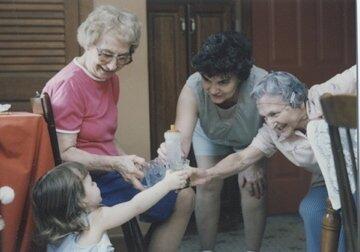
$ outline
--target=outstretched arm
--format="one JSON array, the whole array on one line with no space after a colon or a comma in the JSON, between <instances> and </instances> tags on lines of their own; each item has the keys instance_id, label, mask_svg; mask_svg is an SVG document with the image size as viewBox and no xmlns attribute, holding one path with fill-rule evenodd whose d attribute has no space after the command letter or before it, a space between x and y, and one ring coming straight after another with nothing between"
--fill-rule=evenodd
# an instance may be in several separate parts
<instances>
[{"instance_id":1,"label":"outstretched arm","mask_svg":"<svg viewBox=\"0 0 360 252\"><path fill-rule=\"evenodd\" d=\"M94 221L95 226L98 227L98 231L105 231L120 225L126 222L132 218L146 211L167 194L169 191L182 188L186 185L186 181L190 174L190 172L185 170L175 172L167 171L165 178L153 186L135 195L130 201L118 204L114 206L110 207L101 207L99 211L98 215Z\"/></svg>"},{"instance_id":2,"label":"outstretched arm","mask_svg":"<svg viewBox=\"0 0 360 252\"><path fill-rule=\"evenodd\" d=\"M266 155L263 152L256 148L249 145L248 147L241 151L229 155L218 163L213 167L208 169L202 169L198 168L192 170L191 183L193 185L203 184L215 178L225 178L244 170L258 161Z\"/></svg>"}]
</instances>

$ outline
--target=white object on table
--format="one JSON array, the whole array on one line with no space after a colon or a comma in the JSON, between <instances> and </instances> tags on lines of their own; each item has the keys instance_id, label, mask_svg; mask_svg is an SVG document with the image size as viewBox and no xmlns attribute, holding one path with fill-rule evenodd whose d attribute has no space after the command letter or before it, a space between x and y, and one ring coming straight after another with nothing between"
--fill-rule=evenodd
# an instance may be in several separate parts
<instances>
[{"instance_id":1,"label":"white object on table","mask_svg":"<svg viewBox=\"0 0 360 252\"><path fill-rule=\"evenodd\" d=\"M6 112L7 111L11 108L11 104L0 104L0 114L2 112Z\"/></svg>"},{"instance_id":2,"label":"white object on table","mask_svg":"<svg viewBox=\"0 0 360 252\"><path fill-rule=\"evenodd\" d=\"M0 200L2 204L8 204L12 202L14 198L15 194L13 189L8 186L4 186L0 188Z\"/></svg>"},{"instance_id":3,"label":"white object on table","mask_svg":"<svg viewBox=\"0 0 360 252\"><path fill-rule=\"evenodd\" d=\"M13 189L7 186L4 186L0 188L0 200L2 204L8 204L12 202L14 198L15 194ZM5 225L5 223L1 215L0 216L0 231L4 229Z\"/></svg>"}]
</instances>

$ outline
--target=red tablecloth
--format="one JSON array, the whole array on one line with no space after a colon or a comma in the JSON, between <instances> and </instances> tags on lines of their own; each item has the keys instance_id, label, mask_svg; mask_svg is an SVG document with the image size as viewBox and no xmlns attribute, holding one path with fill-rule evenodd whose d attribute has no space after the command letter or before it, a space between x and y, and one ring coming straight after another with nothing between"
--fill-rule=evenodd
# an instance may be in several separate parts
<instances>
[{"instance_id":1,"label":"red tablecloth","mask_svg":"<svg viewBox=\"0 0 360 252\"><path fill-rule=\"evenodd\" d=\"M50 142L46 124L42 116L24 112L15 112L8 114L0 114L0 186L8 185L14 189L15 193L15 198L13 202L7 205L0 205L0 213L3 217L5 221L5 229L0 232L2 244L0 249L4 252L23 251L31 251L31 243L34 226L31 215L30 200L29 196L31 188L35 181L48 170L54 166Z\"/></svg>"}]
</instances>

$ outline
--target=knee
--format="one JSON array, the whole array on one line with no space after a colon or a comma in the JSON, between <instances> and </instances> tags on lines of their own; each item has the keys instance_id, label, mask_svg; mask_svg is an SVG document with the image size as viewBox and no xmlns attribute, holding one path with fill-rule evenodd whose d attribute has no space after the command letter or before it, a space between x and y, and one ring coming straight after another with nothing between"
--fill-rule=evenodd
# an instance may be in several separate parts
<instances>
[{"instance_id":1,"label":"knee","mask_svg":"<svg viewBox=\"0 0 360 252\"><path fill-rule=\"evenodd\" d=\"M187 188L182 190L178 193L176 204L176 208L175 206L177 212L181 212L182 214L189 215L193 212L195 204L195 194L193 189L191 188Z\"/></svg>"},{"instance_id":2,"label":"knee","mask_svg":"<svg viewBox=\"0 0 360 252\"><path fill-rule=\"evenodd\" d=\"M197 186L197 194L201 194L202 196L211 195L215 195L220 194L222 186L223 181L221 180L214 180L202 185Z\"/></svg>"},{"instance_id":3,"label":"knee","mask_svg":"<svg viewBox=\"0 0 360 252\"><path fill-rule=\"evenodd\" d=\"M299 212L304 222L315 223L322 220L322 218L325 212L325 208L321 208L315 204L316 205L312 204L312 202L311 201L304 199L300 204L299 208Z\"/></svg>"},{"instance_id":4,"label":"knee","mask_svg":"<svg viewBox=\"0 0 360 252\"><path fill-rule=\"evenodd\" d=\"M310 213L311 211L308 201L305 198L304 200L302 200L299 206L299 213L304 220L307 219L309 219L307 218L312 215Z\"/></svg>"}]
</instances>

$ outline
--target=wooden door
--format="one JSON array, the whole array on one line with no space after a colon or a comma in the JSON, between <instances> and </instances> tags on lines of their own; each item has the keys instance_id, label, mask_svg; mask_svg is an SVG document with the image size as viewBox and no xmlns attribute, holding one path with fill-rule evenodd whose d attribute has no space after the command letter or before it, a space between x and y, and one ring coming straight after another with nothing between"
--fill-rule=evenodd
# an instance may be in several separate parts
<instances>
[{"instance_id":1,"label":"wooden door","mask_svg":"<svg viewBox=\"0 0 360 252\"><path fill-rule=\"evenodd\" d=\"M210 3L196 3L196 0L195 3L188 6L188 11L190 18L189 30L192 36L190 41L191 47L190 49L191 53L191 57L195 55L200 48L203 42L207 37L211 35L222 31L233 30L234 26L234 21L233 4L229 3L225 4L217 3L208 4ZM194 69L189 68L190 73L194 72Z\"/></svg>"},{"instance_id":2,"label":"wooden door","mask_svg":"<svg viewBox=\"0 0 360 252\"><path fill-rule=\"evenodd\" d=\"M337 73L342 71L356 63L355 7L355 0L299 0L295 1L283 0L255 0L251 1L252 25L251 29L254 55L256 64L268 70L283 70L294 74L309 87L314 84L322 83ZM309 174L297 168L284 158L280 153L269 159L267 166L269 195L268 200L268 213L290 213L297 212L299 203L308 190Z\"/></svg>"},{"instance_id":3,"label":"wooden door","mask_svg":"<svg viewBox=\"0 0 360 252\"><path fill-rule=\"evenodd\" d=\"M156 151L158 147L164 140L163 134L175 120L176 103L182 87L186 80L188 73L187 71L188 61L186 38L186 16L185 5L148 3L148 31L149 75L150 114L151 142L151 157L157 156Z\"/></svg>"},{"instance_id":4,"label":"wooden door","mask_svg":"<svg viewBox=\"0 0 360 252\"><path fill-rule=\"evenodd\" d=\"M92 8L92 1L80 0L40 0L36 1L24 0L5 0L0 2L0 98L0 103L12 103L12 110L30 110L29 98L34 96L36 91L41 91L45 83L58 71L68 63L76 56L80 54L80 48L76 41L76 33L80 18L85 18Z\"/></svg>"},{"instance_id":5,"label":"wooden door","mask_svg":"<svg viewBox=\"0 0 360 252\"><path fill-rule=\"evenodd\" d=\"M153 158L157 155L156 151L160 143L164 141L163 134L175 120L177 99L182 88L189 75L194 71L191 67L191 58L198 50L203 42L209 35L234 28L233 27L233 9L230 1L195 1L184 1L157 0L153 1L148 1L148 28L149 76L150 110L151 146L151 153ZM221 220L220 229L223 230L238 223L234 219L234 214L239 215L239 195L236 178L230 178L224 187L222 193ZM196 165L194 156L192 150L189 155L191 165ZM190 229L194 229L194 221L191 221Z\"/></svg>"},{"instance_id":6,"label":"wooden door","mask_svg":"<svg viewBox=\"0 0 360 252\"><path fill-rule=\"evenodd\" d=\"M198 3L195 1L158 1L148 1L147 7L148 15L148 36L149 70L150 115L151 135L151 151L152 157L158 156L156 151L160 143L164 141L163 134L175 120L177 98L187 78L193 71L191 68L191 58L197 51L203 41L211 34L226 30L232 29L232 11L228 0L223 3L217 3L213 1Z\"/></svg>"},{"instance_id":7,"label":"wooden door","mask_svg":"<svg viewBox=\"0 0 360 252\"><path fill-rule=\"evenodd\" d=\"M197 53L205 39L214 34L224 31L233 30L235 21L234 18L234 12L233 3L230 2L226 3L197 3L194 0L194 4L188 6L188 11L190 18L190 32L192 33L191 42L191 57ZM218 231L226 231L237 227L239 218L241 215L239 192L237 180L237 176L232 176L232 177L225 179L221 194L221 205ZM189 64L189 72L192 73L196 71Z\"/></svg>"}]
</instances>

